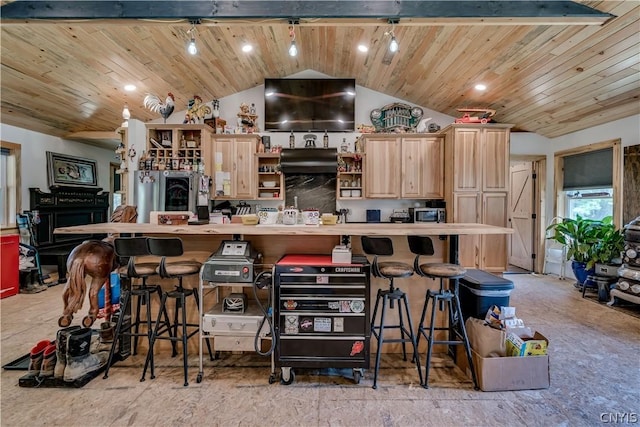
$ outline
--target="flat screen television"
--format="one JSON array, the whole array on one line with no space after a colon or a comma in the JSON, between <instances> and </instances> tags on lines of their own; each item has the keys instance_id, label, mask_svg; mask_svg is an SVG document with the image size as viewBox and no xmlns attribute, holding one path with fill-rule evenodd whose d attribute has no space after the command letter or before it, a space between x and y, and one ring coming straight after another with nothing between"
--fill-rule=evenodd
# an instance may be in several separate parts
<instances>
[{"instance_id":1,"label":"flat screen television","mask_svg":"<svg viewBox=\"0 0 640 427\"><path fill-rule=\"evenodd\" d=\"M355 130L355 79L265 79L265 131L298 131L302 132L313 131L349 132Z\"/></svg>"}]
</instances>

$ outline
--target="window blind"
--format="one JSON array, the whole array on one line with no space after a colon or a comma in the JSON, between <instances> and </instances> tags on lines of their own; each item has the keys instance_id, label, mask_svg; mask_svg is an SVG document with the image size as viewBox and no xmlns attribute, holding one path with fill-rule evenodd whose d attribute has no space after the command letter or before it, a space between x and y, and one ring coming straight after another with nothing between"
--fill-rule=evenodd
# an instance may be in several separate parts
<instances>
[{"instance_id":1,"label":"window blind","mask_svg":"<svg viewBox=\"0 0 640 427\"><path fill-rule=\"evenodd\" d=\"M613 181L613 148L609 148L601 150L593 151L564 157L563 190L567 191L581 189L607 188L612 187Z\"/></svg>"}]
</instances>

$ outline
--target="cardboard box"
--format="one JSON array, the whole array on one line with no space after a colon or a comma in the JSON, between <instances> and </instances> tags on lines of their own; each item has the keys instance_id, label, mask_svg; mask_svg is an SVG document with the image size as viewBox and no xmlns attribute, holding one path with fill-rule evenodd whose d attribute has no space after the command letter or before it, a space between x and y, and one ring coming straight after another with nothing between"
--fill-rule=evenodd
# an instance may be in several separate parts
<instances>
[{"instance_id":1,"label":"cardboard box","mask_svg":"<svg viewBox=\"0 0 640 427\"><path fill-rule=\"evenodd\" d=\"M521 357L490 357L484 358L472 349L472 357L480 389L484 391L507 391L537 389L546 389L550 387L549 359L548 355ZM471 374L468 367L466 355L462 346L456 346L456 363L471 379ZM542 334L536 333L548 341Z\"/></svg>"},{"instance_id":2,"label":"cardboard box","mask_svg":"<svg viewBox=\"0 0 640 427\"><path fill-rule=\"evenodd\" d=\"M508 332L506 339L506 356L514 357L533 356L546 355L547 353L548 340L544 336L537 332L535 332L533 338L523 338L512 332Z\"/></svg>"},{"instance_id":3,"label":"cardboard box","mask_svg":"<svg viewBox=\"0 0 640 427\"><path fill-rule=\"evenodd\" d=\"M538 389L546 389L550 387L549 359L549 355L524 357L507 357L485 358L480 357L476 352L472 350L472 354L479 387L484 391L504 391Z\"/></svg>"}]
</instances>

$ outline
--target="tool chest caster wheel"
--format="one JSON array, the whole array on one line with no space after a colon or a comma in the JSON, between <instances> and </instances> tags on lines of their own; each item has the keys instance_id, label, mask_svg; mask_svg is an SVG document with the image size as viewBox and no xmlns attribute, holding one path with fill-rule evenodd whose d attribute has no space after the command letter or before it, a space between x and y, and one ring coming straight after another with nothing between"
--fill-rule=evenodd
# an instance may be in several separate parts
<instances>
[{"instance_id":1,"label":"tool chest caster wheel","mask_svg":"<svg viewBox=\"0 0 640 427\"><path fill-rule=\"evenodd\" d=\"M353 371L353 375L354 383L356 384L360 384L361 379L363 375L363 370L361 369L354 369Z\"/></svg>"},{"instance_id":2,"label":"tool chest caster wheel","mask_svg":"<svg viewBox=\"0 0 640 427\"><path fill-rule=\"evenodd\" d=\"M289 385L293 383L295 379L295 374L293 370L289 367L285 367L281 368L281 378L280 380L281 384L285 385Z\"/></svg>"},{"instance_id":3,"label":"tool chest caster wheel","mask_svg":"<svg viewBox=\"0 0 640 427\"><path fill-rule=\"evenodd\" d=\"M202 381L203 374L202 373L198 373L198 374L196 379L197 383L201 383Z\"/></svg>"}]
</instances>

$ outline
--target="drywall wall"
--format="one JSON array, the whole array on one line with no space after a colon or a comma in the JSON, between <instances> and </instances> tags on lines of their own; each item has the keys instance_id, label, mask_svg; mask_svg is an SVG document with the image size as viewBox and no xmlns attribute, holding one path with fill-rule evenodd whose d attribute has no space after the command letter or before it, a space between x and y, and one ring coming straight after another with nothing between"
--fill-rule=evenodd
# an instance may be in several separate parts
<instances>
[{"instance_id":1,"label":"drywall wall","mask_svg":"<svg viewBox=\"0 0 640 427\"><path fill-rule=\"evenodd\" d=\"M23 210L29 210L29 187L39 188L43 191L48 191L49 186L47 180L47 151L95 160L97 165L98 186L108 192L110 187L110 162L116 162L115 152L90 145L43 134L4 124L0 126L0 138L4 141L21 144L21 193Z\"/></svg>"}]
</instances>

